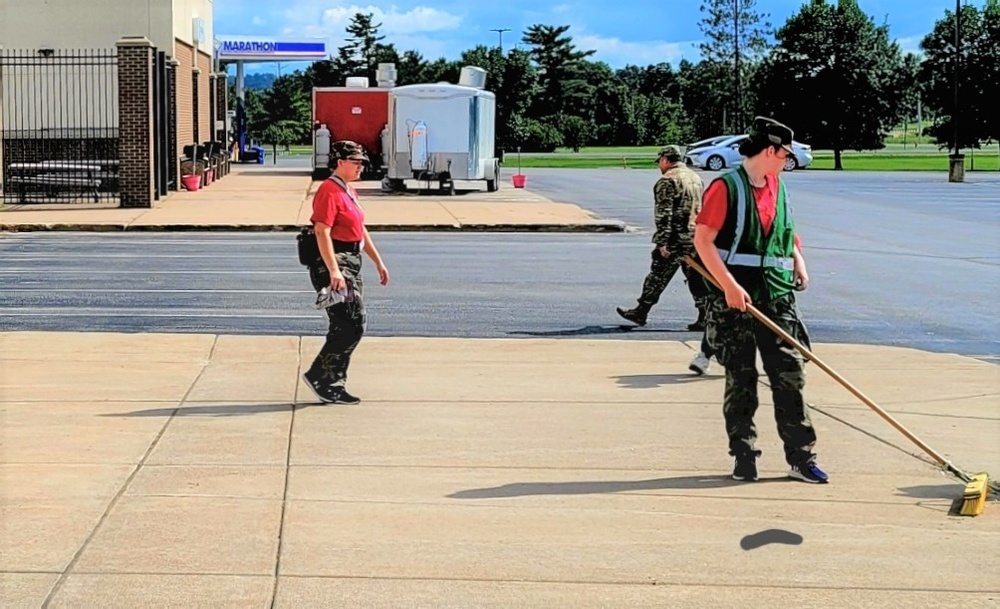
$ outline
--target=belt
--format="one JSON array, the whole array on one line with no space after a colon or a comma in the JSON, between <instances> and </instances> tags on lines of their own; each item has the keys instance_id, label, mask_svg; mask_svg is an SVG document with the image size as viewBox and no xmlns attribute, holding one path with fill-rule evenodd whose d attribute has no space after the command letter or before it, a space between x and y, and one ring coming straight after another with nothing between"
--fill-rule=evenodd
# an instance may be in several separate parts
<instances>
[{"instance_id":1,"label":"belt","mask_svg":"<svg viewBox=\"0 0 1000 609\"><path fill-rule=\"evenodd\" d=\"M352 241L344 241L332 240L333 248L335 253L358 253L361 251L360 242Z\"/></svg>"}]
</instances>

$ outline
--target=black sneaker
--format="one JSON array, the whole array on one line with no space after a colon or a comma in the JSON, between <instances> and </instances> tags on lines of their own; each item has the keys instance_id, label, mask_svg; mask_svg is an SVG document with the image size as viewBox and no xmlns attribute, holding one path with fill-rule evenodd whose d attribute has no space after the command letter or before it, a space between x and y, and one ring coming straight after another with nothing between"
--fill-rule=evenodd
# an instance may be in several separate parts
<instances>
[{"instance_id":1,"label":"black sneaker","mask_svg":"<svg viewBox=\"0 0 1000 609\"><path fill-rule=\"evenodd\" d=\"M302 378L306 384L314 393L321 403L335 403L335 396L332 395L330 391L323 389L318 383L313 381L308 377L308 373L303 373Z\"/></svg>"},{"instance_id":2,"label":"black sneaker","mask_svg":"<svg viewBox=\"0 0 1000 609\"><path fill-rule=\"evenodd\" d=\"M791 478L814 484L826 484L829 480L827 474L816 465L815 462L808 462L807 464L792 466L787 474Z\"/></svg>"},{"instance_id":3,"label":"black sneaker","mask_svg":"<svg viewBox=\"0 0 1000 609\"><path fill-rule=\"evenodd\" d=\"M342 388L336 388L331 391L332 403L350 405L355 405L361 402L360 398L352 395Z\"/></svg>"},{"instance_id":4,"label":"black sneaker","mask_svg":"<svg viewBox=\"0 0 1000 609\"><path fill-rule=\"evenodd\" d=\"M748 457L737 457L732 477L735 481L758 481L758 473L755 461L755 457L750 456Z\"/></svg>"}]
</instances>

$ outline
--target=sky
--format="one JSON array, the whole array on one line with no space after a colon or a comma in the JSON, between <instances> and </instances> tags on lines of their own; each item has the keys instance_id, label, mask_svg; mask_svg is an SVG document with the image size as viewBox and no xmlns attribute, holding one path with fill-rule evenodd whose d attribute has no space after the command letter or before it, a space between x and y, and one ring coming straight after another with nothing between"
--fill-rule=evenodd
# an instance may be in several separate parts
<instances>
[{"instance_id":1,"label":"sky","mask_svg":"<svg viewBox=\"0 0 1000 609\"><path fill-rule=\"evenodd\" d=\"M508 28L501 36L505 50L519 43L524 30L532 24L569 25L574 44L581 50L596 50L591 59L605 62L617 69L629 64L643 66L665 61L676 65L681 59L698 60L697 42L703 37L698 25L700 1L654 0L576 0L570 3L563 0L502 0L498 2L479 2L464 0L400 0L392 1L284 0L275 3L256 0L213 0L215 35L260 35L278 37L325 37L332 52L344 44L346 26L355 13L373 13L386 42L394 43L398 51L418 50L425 59L457 59L462 51L480 44L497 45L501 34L490 30ZM920 40L955 2L947 0L858 0L860 8L878 23L889 23L891 37L899 42L903 52L917 52ZM757 0L758 11L769 14L772 25L779 27L809 0ZM273 63L248 66L247 72L273 72L278 69ZM303 67L285 63L283 70ZM986 0L971 0L979 6Z\"/></svg>"}]
</instances>

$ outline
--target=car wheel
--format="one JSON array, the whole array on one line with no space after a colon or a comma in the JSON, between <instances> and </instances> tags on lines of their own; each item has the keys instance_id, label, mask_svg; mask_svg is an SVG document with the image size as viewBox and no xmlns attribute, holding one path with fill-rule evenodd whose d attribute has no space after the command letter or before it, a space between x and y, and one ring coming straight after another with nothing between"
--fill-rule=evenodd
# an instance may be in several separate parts
<instances>
[{"instance_id":1,"label":"car wheel","mask_svg":"<svg viewBox=\"0 0 1000 609\"><path fill-rule=\"evenodd\" d=\"M783 168L784 171L792 171L798 168L798 164L797 160L793 155L789 155L786 159Z\"/></svg>"},{"instance_id":2,"label":"car wheel","mask_svg":"<svg viewBox=\"0 0 1000 609\"><path fill-rule=\"evenodd\" d=\"M724 160L721 156L717 155L713 155L708 159L706 163L706 167L710 170L714 171L718 171L724 168L725 164Z\"/></svg>"}]
</instances>

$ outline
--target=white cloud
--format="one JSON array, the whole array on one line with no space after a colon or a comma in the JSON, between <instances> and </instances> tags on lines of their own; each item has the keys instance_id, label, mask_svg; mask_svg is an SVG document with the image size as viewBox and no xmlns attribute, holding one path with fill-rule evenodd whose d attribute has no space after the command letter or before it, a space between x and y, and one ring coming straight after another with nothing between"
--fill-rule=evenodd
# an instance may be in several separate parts
<instances>
[{"instance_id":1,"label":"white cloud","mask_svg":"<svg viewBox=\"0 0 1000 609\"><path fill-rule=\"evenodd\" d=\"M364 7L353 5L348 7L335 7L326 9L323 13L322 24L327 27L341 30L347 26L353 16L358 13L372 14L375 23L381 23L380 32L388 35L395 34L408 34L456 29L462 24L462 18L444 11L424 6L418 6L401 13L396 6L390 6L387 10L380 7L371 5Z\"/></svg>"},{"instance_id":2,"label":"white cloud","mask_svg":"<svg viewBox=\"0 0 1000 609\"><path fill-rule=\"evenodd\" d=\"M908 53L913 53L919 55L923 54L919 46L923 36L918 35L916 36L912 36L899 38L895 41L900 47L901 51L904 55Z\"/></svg>"},{"instance_id":3,"label":"white cloud","mask_svg":"<svg viewBox=\"0 0 1000 609\"><path fill-rule=\"evenodd\" d=\"M655 41L641 42L623 41L616 37L605 37L586 34L573 37L573 42L578 49L585 50L592 49L596 51L592 59L603 61L616 68L627 64L640 65L649 65L663 62L670 63L675 63L684 58L692 58L698 54L694 42L675 42Z\"/></svg>"},{"instance_id":4,"label":"white cloud","mask_svg":"<svg viewBox=\"0 0 1000 609\"><path fill-rule=\"evenodd\" d=\"M262 26L267 24L266 20L258 16L254 16L251 21L252 24L256 26Z\"/></svg>"}]
</instances>

